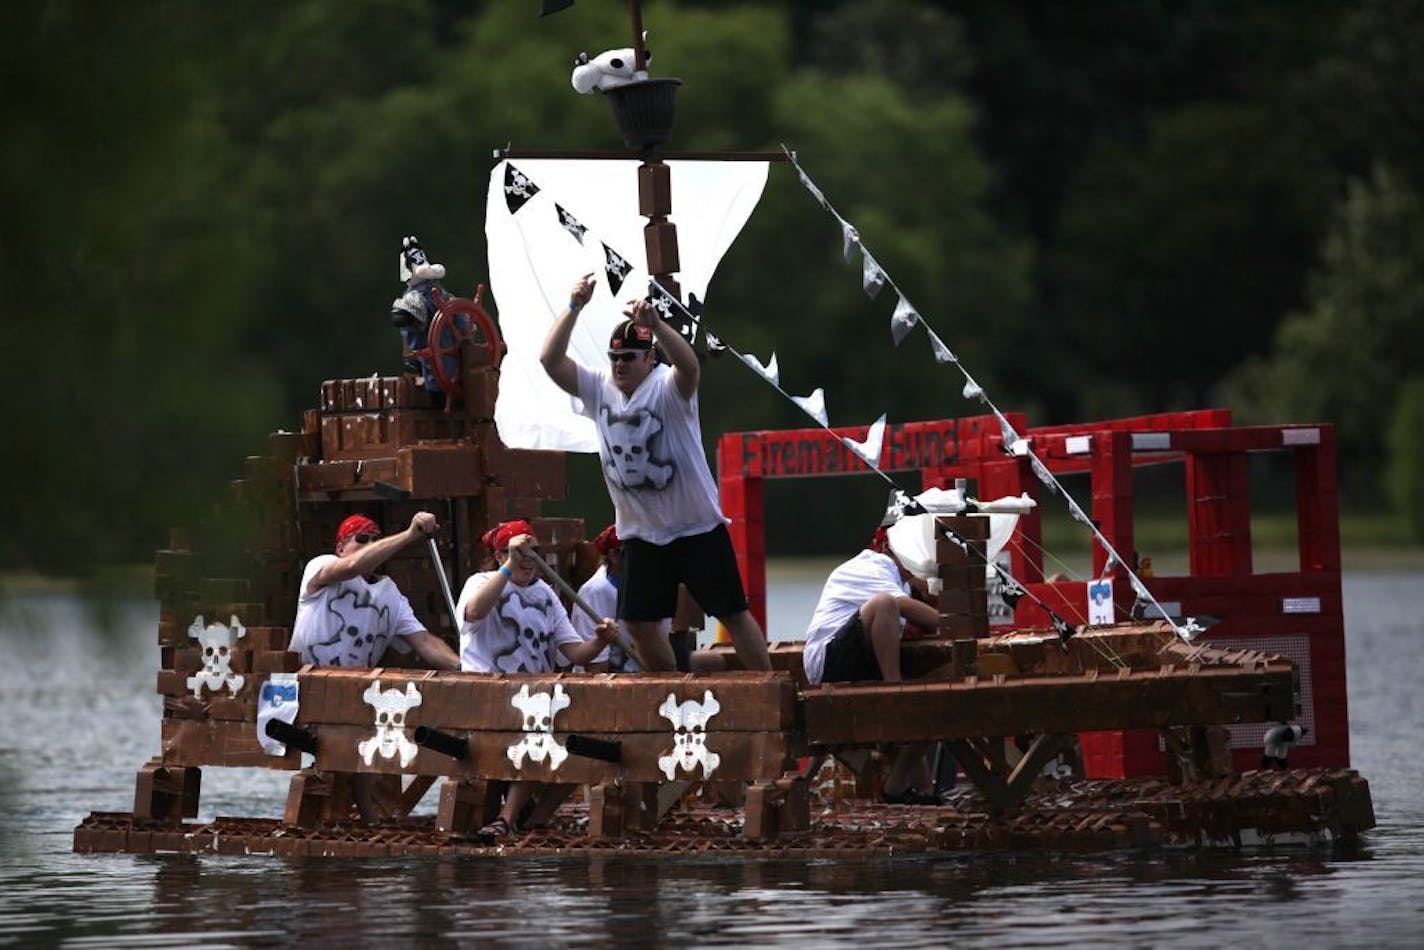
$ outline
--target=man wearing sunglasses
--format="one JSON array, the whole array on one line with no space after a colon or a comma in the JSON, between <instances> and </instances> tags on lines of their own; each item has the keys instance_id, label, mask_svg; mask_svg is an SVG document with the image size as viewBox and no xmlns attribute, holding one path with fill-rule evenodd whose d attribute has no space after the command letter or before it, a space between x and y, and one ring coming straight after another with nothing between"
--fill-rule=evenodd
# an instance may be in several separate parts
<instances>
[{"instance_id":1,"label":"man wearing sunglasses","mask_svg":"<svg viewBox=\"0 0 1424 950\"><path fill-rule=\"evenodd\" d=\"M373 576L378 567L407 545L421 541L438 531L437 519L427 511L415 514L406 530L383 538L376 522L363 515L351 515L338 528L334 554L318 555L305 566L289 650L299 653L305 663L349 667L375 667L391 642L399 636L429 665L442 670L459 670L459 657L442 639L426 631L391 578Z\"/></svg>"},{"instance_id":2,"label":"man wearing sunglasses","mask_svg":"<svg viewBox=\"0 0 1424 950\"><path fill-rule=\"evenodd\" d=\"M771 670L764 636L749 609L701 436L697 396L701 368L691 345L645 300L632 301L610 338L608 370L586 368L566 353L578 315L591 299L595 283L590 273L574 284L568 306L553 323L543 345L540 361L553 382L576 399L576 409L593 420L598 432L603 473L615 510L616 532L623 542L623 581L619 589L618 610L650 671L673 670L676 664L670 642L660 629L662 619L674 615L679 583L684 584L703 611L717 618L730 633L740 661L748 670ZM670 364L658 362L659 347Z\"/></svg>"}]
</instances>

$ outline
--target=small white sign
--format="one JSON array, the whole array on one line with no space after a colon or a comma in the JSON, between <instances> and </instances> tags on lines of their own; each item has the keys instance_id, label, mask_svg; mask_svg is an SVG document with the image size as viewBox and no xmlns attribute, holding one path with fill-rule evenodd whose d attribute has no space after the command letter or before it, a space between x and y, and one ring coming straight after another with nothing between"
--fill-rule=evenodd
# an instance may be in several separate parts
<instances>
[{"instance_id":1,"label":"small white sign","mask_svg":"<svg viewBox=\"0 0 1424 950\"><path fill-rule=\"evenodd\" d=\"M299 709L299 686L297 673L272 673L268 680L263 683L260 690L256 724L259 743L268 754L282 756L286 755L286 745L268 736L266 732L266 723L274 718L290 725L294 723Z\"/></svg>"},{"instance_id":2,"label":"small white sign","mask_svg":"<svg viewBox=\"0 0 1424 950\"><path fill-rule=\"evenodd\" d=\"M1320 441L1320 432L1319 428L1282 429L1282 444L1287 446L1296 445L1318 445Z\"/></svg>"},{"instance_id":3,"label":"small white sign","mask_svg":"<svg viewBox=\"0 0 1424 950\"><path fill-rule=\"evenodd\" d=\"M1132 433L1132 448L1136 451L1164 451L1171 449L1171 433L1163 433L1143 432L1141 433Z\"/></svg>"},{"instance_id":4,"label":"small white sign","mask_svg":"<svg viewBox=\"0 0 1424 950\"><path fill-rule=\"evenodd\" d=\"M1282 599L1282 612L1286 614L1318 614L1321 610L1320 597L1296 597Z\"/></svg>"},{"instance_id":5,"label":"small white sign","mask_svg":"<svg viewBox=\"0 0 1424 950\"><path fill-rule=\"evenodd\" d=\"M1115 622L1111 580L1103 580L1088 582L1087 587L1088 611L1088 625L1109 625Z\"/></svg>"},{"instance_id":6,"label":"small white sign","mask_svg":"<svg viewBox=\"0 0 1424 950\"><path fill-rule=\"evenodd\" d=\"M1091 451L1091 436L1071 436L1065 438L1064 444L1065 448L1065 453L1071 455L1086 454Z\"/></svg>"}]
</instances>

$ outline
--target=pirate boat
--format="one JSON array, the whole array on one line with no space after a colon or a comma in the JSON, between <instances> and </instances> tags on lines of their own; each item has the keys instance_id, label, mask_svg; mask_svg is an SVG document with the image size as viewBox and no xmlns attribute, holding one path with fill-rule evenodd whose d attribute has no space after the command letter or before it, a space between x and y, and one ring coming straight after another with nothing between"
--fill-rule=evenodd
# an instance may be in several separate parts
<instances>
[{"instance_id":1,"label":"pirate boat","mask_svg":"<svg viewBox=\"0 0 1424 950\"><path fill-rule=\"evenodd\" d=\"M809 686L797 641L772 644L773 673L742 671L726 647L726 673L448 673L419 668L393 652L375 669L306 666L287 648L303 563L326 548L340 520L359 510L394 531L427 508L446 526L429 551L409 547L386 567L430 632L455 630L446 571L460 579L482 568L484 530L512 516L531 519L552 570L576 583L593 568L582 521L544 515L543 505L566 494L566 455L582 435L548 423L543 374L514 359L531 348L485 310L482 288L467 299L432 290L428 335L407 348L419 372L325 382L297 432L274 432L206 522L175 533L156 559L158 690L163 700L158 753L138 770L131 813L92 813L73 831L75 851L356 856L443 853L757 853L858 856L990 848L1097 849L1242 840L1291 833L1352 838L1375 824L1367 781L1350 769L1334 443L1329 425L1236 427L1222 409L1039 428L1017 413L863 427L806 429L723 434L716 447L721 493L754 614L766 628L764 482L858 471L918 472L926 487L972 483L983 497L1038 497L1047 473L1090 476L1096 582L1046 578L1038 508L1019 516L1003 556L990 553L988 519L972 513L931 515L941 624L931 637L904 642L904 684ZM673 177L710 205L747 215L745 180L777 155L660 156L667 83L625 89L630 152L595 156L503 153L492 172L488 224L524 232L539 191L570 246L591 231L629 226L567 196L637 193L645 274L672 299L701 295L722 248L681 258L670 209ZM1113 553L1133 551L1133 468L1178 463L1186 472L1190 572L1145 581ZM1290 452L1295 464L1299 552L1297 571L1254 573L1245 458L1252 452ZM933 806L884 805L876 781L876 749L914 740L941 743L969 779ZM203 768L272 768L293 773L281 816L198 820ZM583 785L549 826L487 846L468 836L497 813L502 785L516 779ZM500 301L549 299L549 282L535 273L526 232L492 242L491 275ZM384 823L356 821L351 778L359 772L385 775ZM1285 721L1304 725L1286 768L1258 769L1266 731ZM1208 637L1183 637L1183 617L1220 615ZM984 566L1005 560L991 575L1012 578L1010 606ZM628 277L634 257L607 253L608 267ZM695 605L686 605L674 628L701 627ZM736 181L743 204L716 193L717 181ZM607 334L591 319L588 332L599 352ZM540 405L538 419L518 418L519 404ZM553 255L560 281L576 271ZM736 808L714 799L735 788Z\"/></svg>"}]
</instances>

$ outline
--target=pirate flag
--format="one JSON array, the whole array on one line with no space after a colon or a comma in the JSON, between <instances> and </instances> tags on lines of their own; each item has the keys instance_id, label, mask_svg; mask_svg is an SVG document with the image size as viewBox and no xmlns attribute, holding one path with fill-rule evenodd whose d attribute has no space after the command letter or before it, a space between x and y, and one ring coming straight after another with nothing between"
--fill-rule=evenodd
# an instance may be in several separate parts
<instances>
[{"instance_id":1,"label":"pirate flag","mask_svg":"<svg viewBox=\"0 0 1424 950\"><path fill-rule=\"evenodd\" d=\"M657 310L662 321L673 327L690 345L695 343L697 332L697 318L700 313L701 307L694 296L690 298L690 305L686 307L672 297L659 285L652 285L649 290L647 301Z\"/></svg>"},{"instance_id":2,"label":"pirate flag","mask_svg":"<svg viewBox=\"0 0 1424 950\"><path fill-rule=\"evenodd\" d=\"M578 221L573 215L560 205L555 203L556 210L560 225L576 240L582 245L587 228Z\"/></svg>"},{"instance_id":3,"label":"pirate flag","mask_svg":"<svg viewBox=\"0 0 1424 950\"><path fill-rule=\"evenodd\" d=\"M632 265L623 259L619 254L604 243L603 248L605 252L605 268L610 294L618 294L625 279L632 269Z\"/></svg>"},{"instance_id":4,"label":"pirate flag","mask_svg":"<svg viewBox=\"0 0 1424 950\"><path fill-rule=\"evenodd\" d=\"M521 172L510 163L506 163L504 189L507 206L511 214L518 212L523 206L538 193L539 188Z\"/></svg>"}]
</instances>

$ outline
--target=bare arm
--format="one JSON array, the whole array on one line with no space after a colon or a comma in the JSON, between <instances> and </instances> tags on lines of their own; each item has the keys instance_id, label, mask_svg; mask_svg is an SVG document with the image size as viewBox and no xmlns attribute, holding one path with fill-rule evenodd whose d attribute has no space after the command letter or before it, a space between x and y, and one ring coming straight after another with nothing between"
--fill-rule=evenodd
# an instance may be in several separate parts
<instances>
[{"instance_id":1,"label":"bare arm","mask_svg":"<svg viewBox=\"0 0 1424 950\"><path fill-rule=\"evenodd\" d=\"M902 617L906 620L932 630L937 629L939 622L939 614L938 607L909 596L901 595L896 597L896 604Z\"/></svg>"},{"instance_id":2,"label":"bare arm","mask_svg":"<svg viewBox=\"0 0 1424 950\"><path fill-rule=\"evenodd\" d=\"M445 641L427 631L407 635L407 641L422 659L437 669L456 671L460 669L460 658Z\"/></svg>"},{"instance_id":3,"label":"bare arm","mask_svg":"<svg viewBox=\"0 0 1424 950\"><path fill-rule=\"evenodd\" d=\"M578 380L577 365L566 353L578 315L591 298L596 284L591 273L579 279L571 290L569 304L558 316L546 336L541 352L540 361L549 377L562 389L571 395L577 395Z\"/></svg>"},{"instance_id":4,"label":"bare arm","mask_svg":"<svg viewBox=\"0 0 1424 950\"><path fill-rule=\"evenodd\" d=\"M477 623L485 618L496 605L511 577L512 566L525 548L535 540L529 535L518 535L510 540L508 552L506 560L495 573L475 594L466 605L463 617L464 622Z\"/></svg>"},{"instance_id":5,"label":"bare arm","mask_svg":"<svg viewBox=\"0 0 1424 950\"><path fill-rule=\"evenodd\" d=\"M576 643L568 643L560 644L559 648L565 658L573 665L585 665L590 663L611 643L616 642L617 638L616 621L605 617L595 628L595 637Z\"/></svg>"},{"instance_id":6,"label":"bare arm","mask_svg":"<svg viewBox=\"0 0 1424 950\"><path fill-rule=\"evenodd\" d=\"M650 328L659 346L668 358L673 368L675 385L685 400L690 400L696 392L700 379L700 366L695 352L687 341L672 326L661 319L658 310L643 300L634 301L627 314L637 323Z\"/></svg>"},{"instance_id":7,"label":"bare arm","mask_svg":"<svg viewBox=\"0 0 1424 950\"><path fill-rule=\"evenodd\" d=\"M434 534L439 526L432 513L422 511L416 514L405 531L384 537L362 547L350 556L339 558L324 565L312 578L305 592L310 596L325 587L355 577L368 575L397 552L409 544Z\"/></svg>"}]
</instances>

